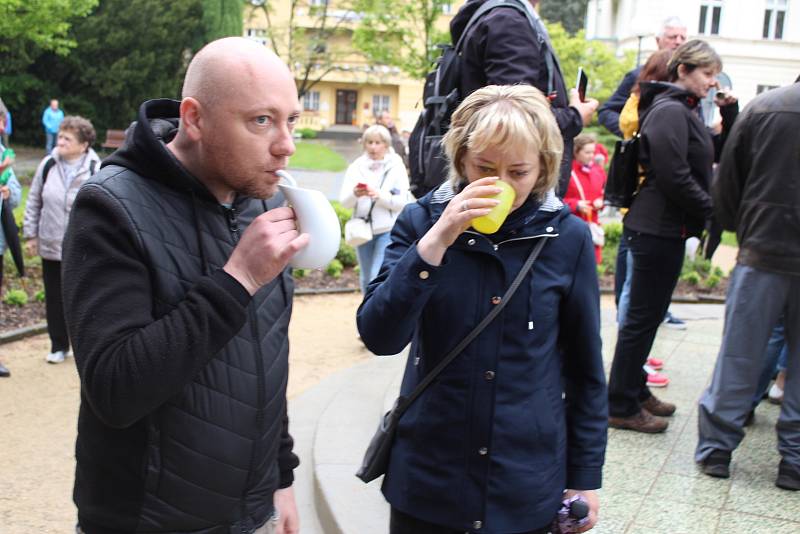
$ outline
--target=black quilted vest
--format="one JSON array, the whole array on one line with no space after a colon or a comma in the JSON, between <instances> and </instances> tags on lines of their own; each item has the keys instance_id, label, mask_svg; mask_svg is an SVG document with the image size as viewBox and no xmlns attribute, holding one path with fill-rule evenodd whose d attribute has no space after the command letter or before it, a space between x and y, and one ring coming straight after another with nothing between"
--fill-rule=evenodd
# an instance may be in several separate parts
<instances>
[{"instance_id":1,"label":"black quilted vest","mask_svg":"<svg viewBox=\"0 0 800 534\"><path fill-rule=\"evenodd\" d=\"M257 292L249 306L247 323L182 391L143 422L146 427L146 450L143 456L144 490L136 532L189 532L207 534L250 532L266 520L272 512L272 495L279 483L277 457L284 415L288 359L287 329L291 313L293 283L288 270ZM239 198L229 211L208 197L189 191L176 190L125 168L109 164L94 181L122 204L136 231L151 274L154 315L160 318L180 302L199 278L224 266L246 225L270 206L259 200Z\"/></svg>"}]
</instances>

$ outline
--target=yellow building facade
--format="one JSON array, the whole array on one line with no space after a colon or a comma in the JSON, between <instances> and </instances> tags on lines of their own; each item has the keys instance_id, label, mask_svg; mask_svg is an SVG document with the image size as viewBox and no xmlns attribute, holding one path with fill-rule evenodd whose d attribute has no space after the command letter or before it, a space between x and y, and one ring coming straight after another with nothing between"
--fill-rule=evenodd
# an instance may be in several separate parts
<instances>
[{"instance_id":1,"label":"yellow building facade","mask_svg":"<svg viewBox=\"0 0 800 534\"><path fill-rule=\"evenodd\" d=\"M277 47L279 56L290 62L287 51L280 48L284 41L272 37L283 35L288 31L290 18L295 30L314 31L320 17L309 16L309 10L331 3L327 8L330 24L338 24L339 29L326 45L331 50L336 49L341 60L325 69L329 71L309 88L301 100L303 112L298 126L318 130L334 129L355 130L374 123L377 115L384 110L388 110L400 130L412 130L420 111L424 80L412 79L395 67L370 64L352 47L352 33L360 19L357 13L336 9L336 0L308 0L295 7L294 13L290 13L292 1L273 2L268 18L263 8L248 6L244 8L244 35L271 48ZM453 16L465 0L455 0L436 24L443 30L447 29ZM296 75L298 87L302 87L305 64L290 65ZM312 70L309 80L313 81L320 77L321 68ZM403 2L410 2L415 0L397 0Z\"/></svg>"}]
</instances>

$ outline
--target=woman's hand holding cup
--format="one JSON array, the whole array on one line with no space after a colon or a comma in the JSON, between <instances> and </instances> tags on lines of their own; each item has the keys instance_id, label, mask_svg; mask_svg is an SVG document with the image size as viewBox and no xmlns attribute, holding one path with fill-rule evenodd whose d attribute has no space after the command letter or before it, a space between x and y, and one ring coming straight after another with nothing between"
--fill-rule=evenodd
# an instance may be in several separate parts
<instances>
[{"instance_id":1,"label":"woman's hand holding cup","mask_svg":"<svg viewBox=\"0 0 800 534\"><path fill-rule=\"evenodd\" d=\"M499 201L491 197L500 193L502 189L494 184L498 181L498 177L485 177L477 180L469 184L457 195L451 200L442 215L426 234L420 239L417 248L422 259L431 265L440 265L447 248L453 244L460 234L469 228L475 218L487 215L494 207L498 205Z\"/></svg>"}]
</instances>

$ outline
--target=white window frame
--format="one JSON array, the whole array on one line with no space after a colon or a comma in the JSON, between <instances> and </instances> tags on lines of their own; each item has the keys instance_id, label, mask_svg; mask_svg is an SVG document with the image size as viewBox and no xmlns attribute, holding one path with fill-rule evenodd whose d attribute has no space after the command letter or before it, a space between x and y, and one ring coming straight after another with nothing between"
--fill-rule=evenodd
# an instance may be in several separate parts
<instances>
[{"instance_id":1,"label":"white window frame","mask_svg":"<svg viewBox=\"0 0 800 534\"><path fill-rule=\"evenodd\" d=\"M319 111L320 105L320 91L307 91L303 96L303 111L311 111L315 112Z\"/></svg>"},{"instance_id":2,"label":"white window frame","mask_svg":"<svg viewBox=\"0 0 800 534\"><path fill-rule=\"evenodd\" d=\"M785 34L786 20L786 15L788 8L788 0L766 0L766 4L764 18L764 26L762 26L762 38L773 40L782 40ZM778 19L781 18L780 28L778 26ZM766 29L766 35L764 35L764 29ZM780 30L780 35L778 35L778 29ZM779 17L779 13L783 16Z\"/></svg>"},{"instance_id":3,"label":"white window frame","mask_svg":"<svg viewBox=\"0 0 800 534\"><path fill-rule=\"evenodd\" d=\"M391 114L391 96L383 94L373 94L372 98L373 114L377 117L380 113L384 111L389 111Z\"/></svg>"},{"instance_id":4,"label":"white window frame","mask_svg":"<svg viewBox=\"0 0 800 534\"><path fill-rule=\"evenodd\" d=\"M698 34L703 35L719 35L722 24L723 12L723 0L704 0L700 6L700 13L698 21ZM715 10L718 10L719 14L719 19L716 33L713 30L713 15ZM705 8L705 19L704 21L702 13Z\"/></svg>"}]
</instances>

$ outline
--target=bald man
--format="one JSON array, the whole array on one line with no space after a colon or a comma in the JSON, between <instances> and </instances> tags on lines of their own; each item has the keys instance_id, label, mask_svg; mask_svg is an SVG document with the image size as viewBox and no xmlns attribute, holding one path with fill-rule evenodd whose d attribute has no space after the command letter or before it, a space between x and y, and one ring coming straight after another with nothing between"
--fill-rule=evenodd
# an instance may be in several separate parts
<instances>
[{"instance_id":1,"label":"bald man","mask_svg":"<svg viewBox=\"0 0 800 534\"><path fill-rule=\"evenodd\" d=\"M288 430L286 400L288 332L294 286L286 264L308 242L308 236L297 232L294 212L275 198L278 174L295 150L291 135L299 114L296 86L287 67L264 47L243 38L227 38L210 43L193 58L185 78L181 101L153 100L144 103L123 147L108 158L77 196L64 245L63 268L65 310L81 384L74 493L80 530L86 534L161 532L290 534L298 532L298 519L292 487L294 469L298 464Z\"/></svg>"}]
</instances>

